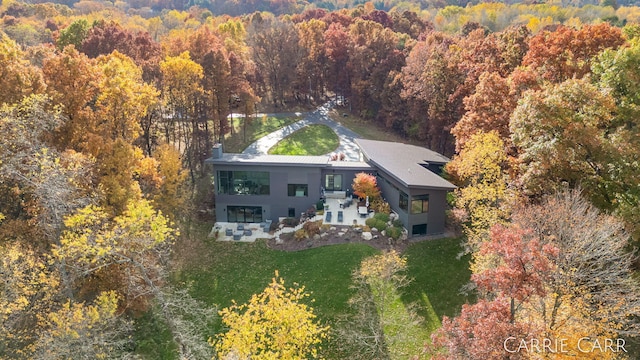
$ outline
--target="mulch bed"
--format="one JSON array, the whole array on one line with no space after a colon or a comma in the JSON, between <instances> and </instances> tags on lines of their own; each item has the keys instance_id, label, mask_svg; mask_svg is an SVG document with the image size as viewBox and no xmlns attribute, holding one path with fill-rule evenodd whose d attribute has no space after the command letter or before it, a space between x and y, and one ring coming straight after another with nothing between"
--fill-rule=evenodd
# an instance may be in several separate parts
<instances>
[{"instance_id":1,"label":"mulch bed","mask_svg":"<svg viewBox=\"0 0 640 360\"><path fill-rule=\"evenodd\" d=\"M327 235L323 236L319 239L309 238L300 240L296 240L293 233L282 234L280 237L283 243L278 244L274 238L267 241L268 246L273 249L287 251L296 251L330 245L350 243L361 243L369 245L379 250L392 249L402 252L409 245L409 241L390 241L388 237L385 237L378 234L377 238L370 240L364 240L361 234L354 231L352 227L348 226L331 226L336 229L327 231ZM340 231L344 233L342 236L339 235Z\"/></svg>"}]
</instances>

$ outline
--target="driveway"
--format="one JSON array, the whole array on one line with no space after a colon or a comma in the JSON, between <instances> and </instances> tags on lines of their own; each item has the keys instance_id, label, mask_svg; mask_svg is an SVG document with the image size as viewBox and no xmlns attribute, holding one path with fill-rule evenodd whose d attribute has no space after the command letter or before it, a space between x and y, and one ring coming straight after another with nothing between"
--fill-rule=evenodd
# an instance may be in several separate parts
<instances>
[{"instance_id":1,"label":"driveway","mask_svg":"<svg viewBox=\"0 0 640 360\"><path fill-rule=\"evenodd\" d=\"M313 111L306 114L302 120L275 131L257 140L246 148L242 153L255 155L262 154L267 154L268 150L272 147L279 141L290 135L294 132L306 126L313 124L321 124L330 127L337 135L340 142L339 147L332 153L345 153L345 160L354 161L359 161L359 154L358 147L355 142L355 138L360 138L360 136L354 132L331 119L328 114L331 109L334 105L334 101L329 101Z\"/></svg>"}]
</instances>

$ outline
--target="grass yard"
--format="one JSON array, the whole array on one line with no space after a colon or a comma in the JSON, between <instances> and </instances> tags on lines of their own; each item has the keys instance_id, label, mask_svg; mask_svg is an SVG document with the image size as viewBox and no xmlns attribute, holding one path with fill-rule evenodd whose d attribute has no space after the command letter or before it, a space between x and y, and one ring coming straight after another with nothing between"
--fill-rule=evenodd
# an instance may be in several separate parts
<instances>
[{"instance_id":1,"label":"grass yard","mask_svg":"<svg viewBox=\"0 0 640 360\"><path fill-rule=\"evenodd\" d=\"M243 129L244 125L244 118L234 118L232 122L234 130L234 135L227 134L225 138L225 152L232 153L240 153L249 145L258 139L274 131L303 119L301 116L284 116L272 117L264 116L259 118L250 120L246 127L246 134Z\"/></svg>"},{"instance_id":2,"label":"grass yard","mask_svg":"<svg viewBox=\"0 0 640 360\"><path fill-rule=\"evenodd\" d=\"M391 141L403 143L418 144L410 139L406 139L396 134L391 130L377 125L373 120L369 121L366 121L360 118L344 112L344 109L336 108L329 113L330 117L335 121L340 123L358 134L363 138L367 139L385 141ZM342 115L347 114L347 116Z\"/></svg>"},{"instance_id":3,"label":"grass yard","mask_svg":"<svg viewBox=\"0 0 640 360\"><path fill-rule=\"evenodd\" d=\"M332 129L325 125L320 125L316 124L307 126L297 131L280 141L273 147L269 150L269 154L290 155L321 155L329 153L335 150L339 144L339 140L337 135Z\"/></svg>"},{"instance_id":4,"label":"grass yard","mask_svg":"<svg viewBox=\"0 0 640 360\"><path fill-rule=\"evenodd\" d=\"M461 287L470 281L471 272L469 268L469 255L458 258L462 250L460 246L461 239L456 237L422 242L411 245L404 254L407 258L409 276L415 280L404 290L403 300L408 303L419 303L419 314L425 318L429 330L433 331L441 326L441 320L444 315L451 317L457 315L465 302L471 302L475 301L474 295L467 296L460 293Z\"/></svg>"},{"instance_id":5,"label":"grass yard","mask_svg":"<svg viewBox=\"0 0 640 360\"><path fill-rule=\"evenodd\" d=\"M264 242L257 242L252 244L221 242L206 240L192 261L182 267L181 271L174 275L174 282L179 286L189 286L192 296L211 305L226 307L234 300L239 304L247 302L252 294L259 293L267 286L277 269L288 287L297 284L303 285L315 301L312 305L320 320L325 323L334 324L339 317L349 313L348 299L353 295L351 275L364 258L379 252L366 244L356 243L327 246L295 252L285 252L268 248ZM469 281L468 258L457 259L460 239L442 239L412 244L403 255L407 256L409 276L415 279L403 292L401 301L405 306L415 302L420 306L419 314L427 320L426 329L421 329L419 339L425 339L425 335L440 326L440 320L443 315L452 316L458 312L462 304L472 299L459 294L460 287ZM139 333L142 339L138 344L144 346L144 353L155 359L170 359L171 345L163 344L164 350L153 347L159 346L158 339L149 340L145 334L156 332L157 336L166 335L162 325L147 318L148 329ZM332 358L332 346L329 342L326 357Z\"/></svg>"}]
</instances>

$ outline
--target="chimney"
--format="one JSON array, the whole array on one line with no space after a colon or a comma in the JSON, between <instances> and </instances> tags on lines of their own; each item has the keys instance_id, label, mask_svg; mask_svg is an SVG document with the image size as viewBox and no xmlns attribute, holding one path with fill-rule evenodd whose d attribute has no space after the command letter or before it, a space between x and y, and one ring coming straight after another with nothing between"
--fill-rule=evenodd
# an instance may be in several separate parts
<instances>
[{"instance_id":1,"label":"chimney","mask_svg":"<svg viewBox=\"0 0 640 360\"><path fill-rule=\"evenodd\" d=\"M212 158L214 159L218 159L222 158L223 152L223 148L221 143L217 143L213 145L212 150Z\"/></svg>"}]
</instances>

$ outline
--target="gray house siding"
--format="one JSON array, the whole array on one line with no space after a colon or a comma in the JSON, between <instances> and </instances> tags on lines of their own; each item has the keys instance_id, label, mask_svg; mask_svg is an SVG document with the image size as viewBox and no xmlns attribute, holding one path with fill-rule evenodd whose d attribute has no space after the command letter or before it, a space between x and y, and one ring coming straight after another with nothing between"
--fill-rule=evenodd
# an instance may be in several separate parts
<instances>
[{"instance_id":1,"label":"gray house siding","mask_svg":"<svg viewBox=\"0 0 640 360\"><path fill-rule=\"evenodd\" d=\"M320 199L320 168L304 166L270 166L226 164L217 164L213 167L216 181L219 181L219 171L263 171L269 173L269 195L235 195L219 194L218 184L215 184L216 198L216 220L221 221L229 221L228 206L262 206L262 221L269 219L277 221L278 217L288 216L290 207L294 209L295 216L300 216L301 212L305 211ZM307 184L307 196L299 197L288 195L288 184Z\"/></svg>"},{"instance_id":2,"label":"gray house siding","mask_svg":"<svg viewBox=\"0 0 640 360\"><path fill-rule=\"evenodd\" d=\"M408 188L382 171L378 171L378 186L381 190L383 198L388 202L392 210L399 215L399 219L408 231L408 236L414 236L413 229L414 225L419 225L426 224L426 234L439 234L444 232L445 220L446 199L446 190L426 189ZM429 211L425 213L413 214L410 213L412 197L420 195L429 195ZM408 195L408 210L400 209L400 193L401 191Z\"/></svg>"},{"instance_id":3,"label":"gray house siding","mask_svg":"<svg viewBox=\"0 0 640 360\"><path fill-rule=\"evenodd\" d=\"M326 183L326 175L342 175L342 185L340 191L347 191L352 192L352 188L353 180L358 173L363 172L376 175L374 170L370 169L353 169L327 168L322 170L321 179L321 186L325 187Z\"/></svg>"}]
</instances>

